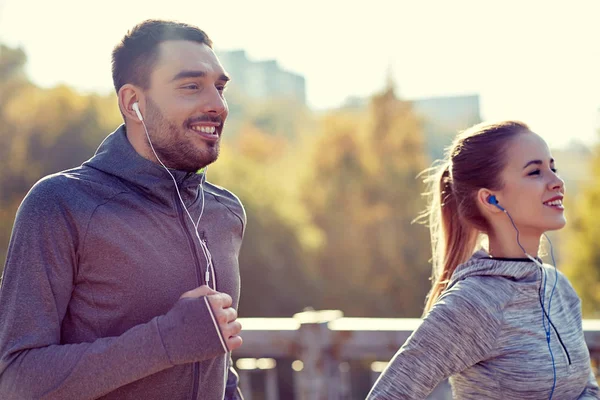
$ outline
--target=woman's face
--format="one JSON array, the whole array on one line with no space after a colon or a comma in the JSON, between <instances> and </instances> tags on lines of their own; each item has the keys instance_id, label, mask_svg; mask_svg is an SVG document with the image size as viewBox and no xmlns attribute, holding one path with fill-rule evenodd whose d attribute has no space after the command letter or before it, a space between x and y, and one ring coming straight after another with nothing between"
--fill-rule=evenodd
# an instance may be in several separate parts
<instances>
[{"instance_id":1,"label":"woman's face","mask_svg":"<svg viewBox=\"0 0 600 400\"><path fill-rule=\"evenodd\" d=\"M562 229L566 223L562 201L565 190L564 182L557 174L554 160L546 143L539 135L531 132L524 132L513 139L507 150L507 163L501 175L504 186L496 195L499 204L507 211L514 221L521 234L540 235L547 231Z\"/></svg>"}]
</instances>

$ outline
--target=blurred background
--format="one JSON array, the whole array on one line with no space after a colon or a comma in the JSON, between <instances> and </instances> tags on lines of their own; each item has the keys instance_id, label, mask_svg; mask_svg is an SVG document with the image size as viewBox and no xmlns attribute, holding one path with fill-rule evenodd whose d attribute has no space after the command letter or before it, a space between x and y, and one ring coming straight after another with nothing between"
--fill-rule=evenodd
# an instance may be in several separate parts
<instances>
[{"instance_id":1,"label":"blurred background","mask_svg":"<svg viewBox=\"0 0 600 400\"><path fill-rule=\"evenodd\" d=\"M110 51L130 27L148 18L173 19L194 24L208 33L223 64L233 78L226 95L231 112L224 133L221 157L210 169L208 179L235 192L246 206L248 224L240 261L242 278L241 317L289 317L306 310L340 310L345 317L419 318L430 283L430 251L427 227L412 222L425 207L420 172L440 157L457 132L484 120L521 119L547 140L566 185L567 228L552 234L558 267L568 275L582 299L584 318L600 318L600 209L600 155L598 151L598 117L600 113L600 51L598 46L600 3L593 1L550 2L542 1L372 1L367 2L319 1L288 2L263 0L215 2L170 1L166 2L0 0L0 267L4 262L15 211L31 186L42 176L79 165L92 156L102 139L122 123L111 81ZM361 398L371 382L352 379L360 388L346 398ZM282 398L291 398L283 382L277 391ZM267 395L259 388L253 398ZM280 382L288 375L280 371Z\"/></svg>"}]
</instances>

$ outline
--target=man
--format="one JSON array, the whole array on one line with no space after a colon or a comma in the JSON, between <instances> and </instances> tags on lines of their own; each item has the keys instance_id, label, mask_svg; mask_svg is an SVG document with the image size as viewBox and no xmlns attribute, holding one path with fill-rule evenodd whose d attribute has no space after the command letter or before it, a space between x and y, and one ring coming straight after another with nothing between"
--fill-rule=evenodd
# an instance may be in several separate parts
<instances>
[{"instance_id":1,"label":"man","mask_svg":"<svg viewBox=\"0 0 600 400\"><path fill-rule=\"evenodd\" d=\"M218 159L221 132L229 110L222 94L229 78L213 52L210 38L195 26L151 19L133 28L113 50L113 77L124 124L106 138L94 156L80 167L47 177L36 183L21 204L15 220L0 293L0 399L241 399L229 352L242 345L236 311L240 291L238 257L247 218L238 197L205 181L206 166Z\"/></svg>"}]
</instances>

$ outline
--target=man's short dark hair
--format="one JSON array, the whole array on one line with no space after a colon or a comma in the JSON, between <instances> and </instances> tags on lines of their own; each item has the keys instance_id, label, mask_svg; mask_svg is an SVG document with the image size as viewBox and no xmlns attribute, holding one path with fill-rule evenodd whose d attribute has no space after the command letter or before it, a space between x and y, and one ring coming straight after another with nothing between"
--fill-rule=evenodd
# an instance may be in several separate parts
<instances>
[{"instance_id":1,"label":"man's short dark hair","mask_svg":"<svg viewBox=\"0 0 600 400\"><path fill-rule=\"evenodd\" d=\"M159 20L146 20L128 31L121 41L114 49L112 53L112 73L114 86L117 93L124 84L129 83L145 89L149 89L151 72L159 56L159 44L164 41L171 40L181 40L192 41L204 44L212 48L212 41L205 32L194 26L180 22Z\"/></svg>"}]
</instances>

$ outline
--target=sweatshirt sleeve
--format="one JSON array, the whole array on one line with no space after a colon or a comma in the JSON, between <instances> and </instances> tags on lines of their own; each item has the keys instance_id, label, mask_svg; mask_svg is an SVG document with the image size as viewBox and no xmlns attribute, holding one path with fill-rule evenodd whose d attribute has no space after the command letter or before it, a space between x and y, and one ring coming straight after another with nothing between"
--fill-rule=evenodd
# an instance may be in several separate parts
<instances>
[{"instance_id":1,"label":"sweatshirt sleeve","mask_svg":"<svg viewBox=\"0 0 600 400\"><path fill-rule=\"evenodd\" d=\"M583 332L583 328L581 300L568 278L561 271L555 270L560 276L559 284L566 283L566 289L564 292L567 297L567 303L570 311L575 317L578 322L579 326L578 328ZM600 399L600 390L597 380L590 364L589 367L590 371L586 385L583 391L579 396L578 399L584 400Z\"/></svg>"},{"instance_id":2,"label":"sweatshirt sleeve","mask_svg":"<svg viewBox=\"0 0 600 400\"><path fill-rule=\"evenodd\" d=\"M226 386L226 390L224 400L244 400L243 396L239 387L239 376L235 370L233 366L233 362L231 356L229 358L229 366L227 379Z\"/></svg>"},{"instance_id":3,"label":"sweatshirt sleeve","mask_svg":"<svg viewBox=\"0 0 600 400\"><path fill-rule=\"evenodd\" d=\"M480 297L461 282L443 294L419 326L395 355L380 376L368 395L367 400L425 399L439 383L451 375L459 372L486 358L495 345L496 333L502 322L502 309Z\"/></svg>"},{"instance_id":4,"label":"sweatshirt sleeve","mask_svg":"<svg viewBox=\"0 0 600 400\"><path fill-rule=\"evenodd\" d=\"M61 207L60 200L46 183L32 189L19 208L13 229L0 291L0 398L5 400L30 398L43 399L90 399L99 397L122 386L173 366L215 357L225 353L211 318L211 310L205 298L181 299L166 313L134 327L117 337L104 337L88 343L66 344L61 343L61 326L68 309L78 258L77 250L80 236L73 214L78 211Z\"/></svg>"},{"instance_id":5,"label":"sweatshirt sleeve","mask_svg":"<svg viewBox=\"0 0 600 400\"><path fill-rule=\"evenodd\" d=\"M600 392L597 380L592 370L590 372L588 381L584 390L578 398L580 400L595 400L600 399Z\"/></svg>"}]
</instances>

